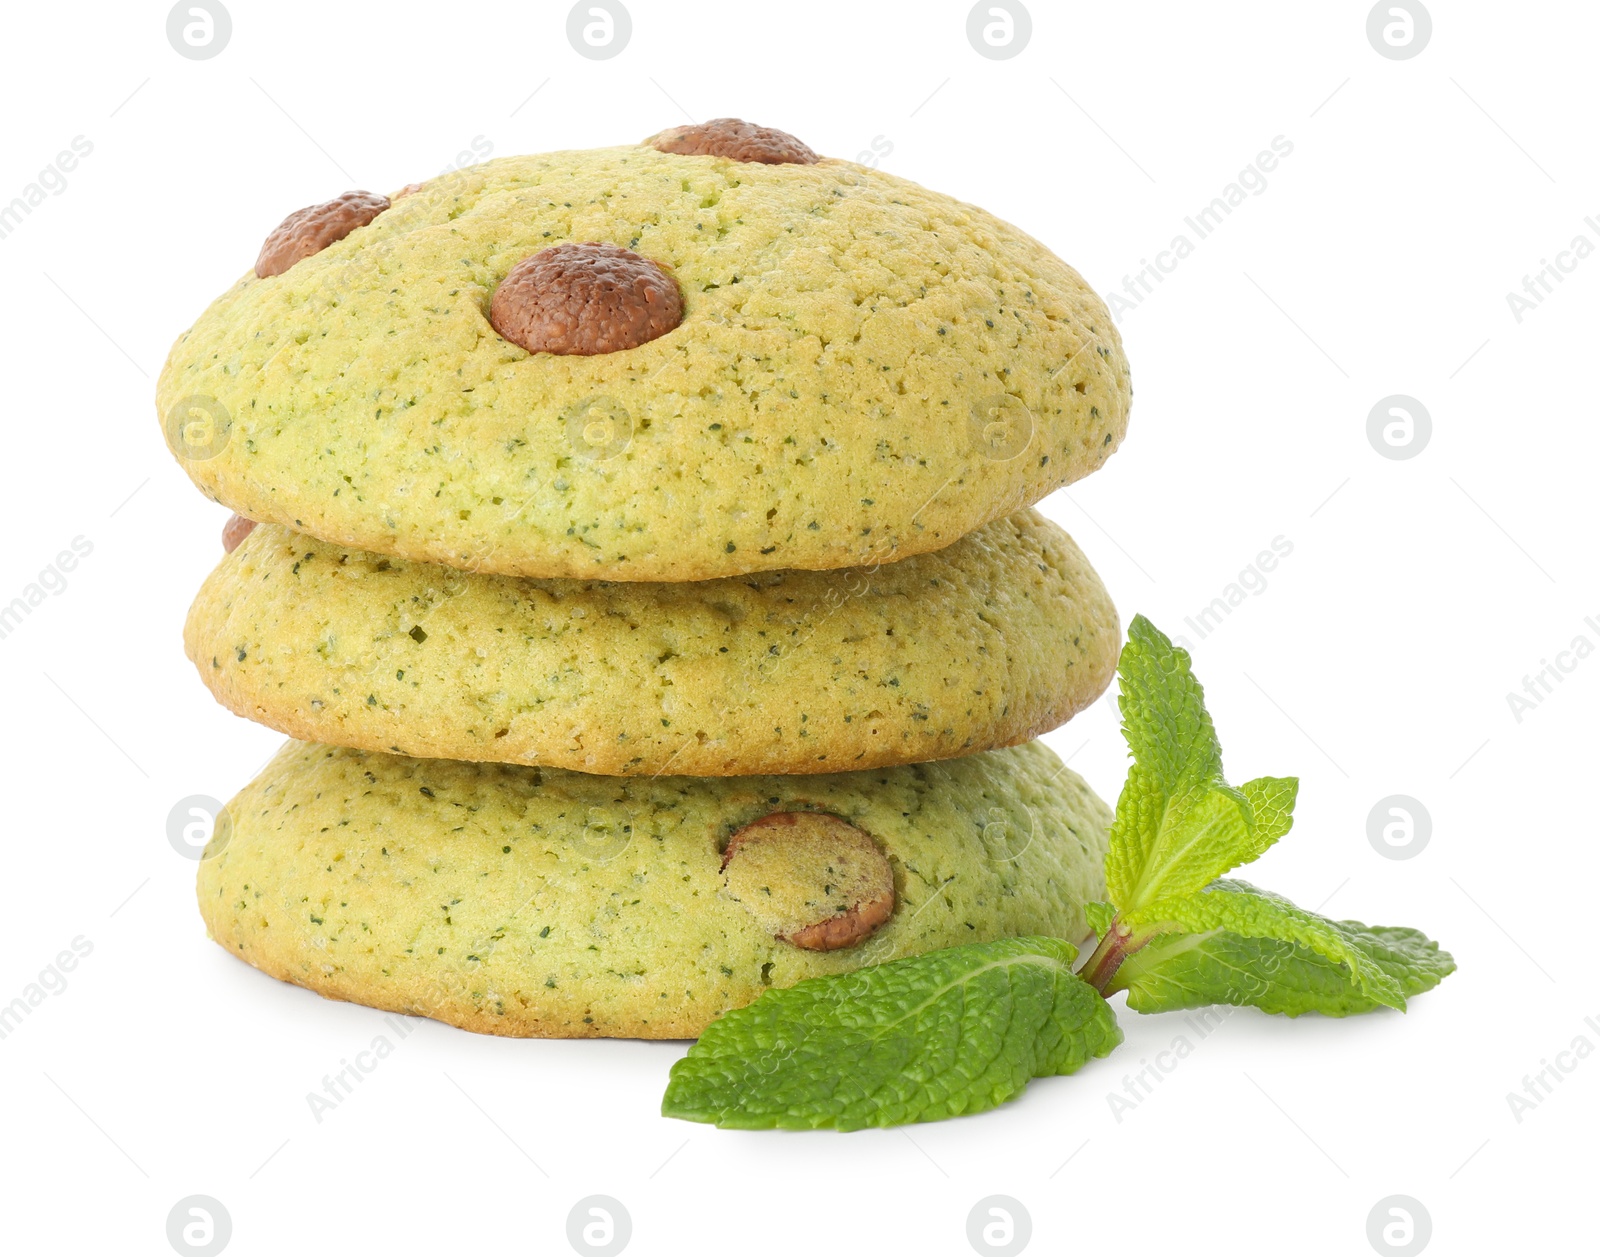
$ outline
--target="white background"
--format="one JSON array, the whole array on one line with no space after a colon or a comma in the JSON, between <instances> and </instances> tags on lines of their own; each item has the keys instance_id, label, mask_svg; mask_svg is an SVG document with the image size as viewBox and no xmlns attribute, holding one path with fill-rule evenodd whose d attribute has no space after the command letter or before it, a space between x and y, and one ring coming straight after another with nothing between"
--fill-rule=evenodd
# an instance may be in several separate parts
<instances>
[{"instance_id":1,"label":"white background","mask_svg":"<svg viewBox=\"0 0 1600 1257\"><path fill-rule=\"evenodd\" d=\"M985 60L967 43L967 3L630 3L633 41L612 61L587 61L565 39L566 4L387 5L231 0L232 42L215 60L184 60L165 39L165 4L10 5L4 18L2 204L81 134L94 150L0 245L6 444L0 604L19 594L78 535L94 550L0 647L8 789L0 947L0 1004L19 994L80 934L94 950L0 1047L0 1228L13 1252L165 1254L167 1211L190 1193L216 1197L233 1217L232 1253L567 1253L566 1213L591 1192L625 1203L636 1253L967 1252L967 1212L996 1192L1024 1203L1040 1254L1135 1245L1189 1253L1368 1253L1368 1211L1395 1192L1423 1202L1438 1253L1576 1250L1590 1244L1599 1056L1578 1060L1551 1097L1516 1121L1505 1096L1581 1035L1600 1048L1600 998L1587 957L1596 880L1593 721L1600 657L1587 659L1519 723L1505 698L1600 615L1593 549L1597 447L1593 358L1600 259L1587 260L1518 324L1505 297L1600 214L1591 5L1432 3L1432 42L1414 60L1386 60L1366 40L1366 3L1034 4L1032 42L1013 60ZM1095 561L1121 606L1191 639L1233 776L1300 774L1297 828L1250 876L1329 914L1424 927L1453 951L1462 969L1405 1015L1290 1021L1239 1011L1201 1042L1180 1016L1122 1016L1127 1046L1074 1077L1035 1082L1021 1101L979 1118L853 1136L727 1133L655 1115L677 1043L500 1041L421 1021L351 1098L316 1123L304 1096L386 1029L379 1015L269 981L208 943L193 902L194 865L167 845L166 814L183 795L231 796L281 741L215 706L181 654L183 610L218 555L223 510L200 499L162 447L151 392L166 350L288 211L353 187L387 190L438 173L479 140L496 155L632 141L673 123L728 113L787 128L828 156L883 151L882 168L978 203L1034 232L1109 294L1280 134L1293 154L1122 323L1137 394L1128 440L1102 472L1045 503ZM1126 763L1109 701L1049 738L1111 800ZM1380 458L1365 435L1369 409L1388 394L1411 394L1432 413L1432 441L1410 461ZM1434 835L1414 859L1385 859L1367 840L1369 809L1396 792L1423 801ZM1279 535L1294 552L1204 641L1184 625ZM1196 1049L1119 1122L1106 1097L1180 1034Z\"/></svg>"}]
</instances>

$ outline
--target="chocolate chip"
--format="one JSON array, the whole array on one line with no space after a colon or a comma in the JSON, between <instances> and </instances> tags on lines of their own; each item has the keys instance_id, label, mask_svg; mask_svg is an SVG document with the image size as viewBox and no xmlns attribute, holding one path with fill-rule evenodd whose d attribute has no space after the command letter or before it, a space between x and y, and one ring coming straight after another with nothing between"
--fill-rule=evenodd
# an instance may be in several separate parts
<instances>
[{"instance_id":1,"label":"chocolate chip","mask_svg":"<svg viewBox=\"0 0 1600 1257\"><path fill-rule=\"evenodd\" d=\"M257 277L265 278L282 274L301 260L318 252L370 222L391 205L388 197L363 191L350 191L329 201L298 210L291 214L266 238L254 267Z\"/></svg>"},{"instance_id":2,"label":"chocolate chip","mask_svg":"<svg viewBox=\"0 0 1600 1257\"><path fill-rule=\"evenodd\" d=\"M646 142L662 152L684 155L703 155L718 156L738 161L771 164L814 164L820 159L814 151L788 132L745 122L736 118L717 118L702 124L671 128L652 137Z\"/></svg>"},{"instance_id":3,"label":"chocolate chip","mask_svg":"<svg viewBox=\"0 0 1600 1257\"><path fill-rule=\"evenodd\" d=\"M726 895L745 906L761 926L776 937L804 950L830 951L852 946L869 936L892 915L896 901L892 869L871 835L838 817L817 812L779 812L764 817L738 830L729 840L722 861Z\"/></svg>"},{"instance_id":4,"label":"chocolate chip","mask_svg":"<svg viewBox=\"0 0 1600 1257\"><path fill-rule=\"evenodd\" d=\"M244 517L235 513L225 523L221 536L225 553L231 554L245 539L257 525L256 521Z\"/></svg>"},{"instance_id":5,"label":"chocolate chip","mask_svg":"<svg viewBox=\"0 0 1600 1257\"><path fill-rule=\"evenodd\" d=\"M619 246L600 243L568 243L550 247L516 264L500 283L491 302L490 322L500 335L532 353L592 355L632 348L672 331L682 319L682 299L676 280L658 264Z\"/></svg>"}]
</instances>

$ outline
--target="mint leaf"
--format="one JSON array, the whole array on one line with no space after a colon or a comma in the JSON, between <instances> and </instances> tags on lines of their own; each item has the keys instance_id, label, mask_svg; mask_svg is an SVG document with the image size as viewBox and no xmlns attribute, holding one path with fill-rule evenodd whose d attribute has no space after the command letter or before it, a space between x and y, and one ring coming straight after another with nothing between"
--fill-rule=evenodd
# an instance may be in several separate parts
<instances>
[{"instance_id":1,"label":"mint leaf","mask_svg":"<svg viewBox=\"0 0 1600 1257\"><path fill-rule=\"evenodd\" d=\"M1288 832L1293 822L1293 811L1298 791L1298 778L1261 777L1244 783L1239 790L1250 807L1261 847L1241 863L1255 858Z\"/></svg>"},{"instance_id":2,"label":"mint leaf","mask_svg":"<svg viewBox=\"0 0 1600 1257\"><path fill-rule=\"evenodd\" d=\"M1133 757L1168 794L1185 781L1205 782L1221 776L1221 751L1210 716L1204 706L1202 689L1192 672L1187 652L1177 647L1143 615L1136 615L1129 627L1129 637L1118 660L1119 708L1124 718L1123 731Z\"/></svg>"},{"instance_id":3,"label":"mint leaf","mask_svg":"<svg viewBox=\"0 0 1600 1257\"><path fill-rule=\"evenodd\" d=\"M1298 907L1286 899L1242 881L1218 881L1201 893L1151 904L1129 923L1165 933L1171 924L1196 934L1220 928L1247 938L1280 940L1299 944L1324 959L1347 968L1358 991L1378 1003L1404 1010L1406 1000L1400 983L1350 938L1337 922Z\"/></svg>"},{"instance_id":4,"label":"mint leaf","mask_svg":"<svg viewBox=\"0 0 1600 1257\"><path fill-rule=\"evenodd\" d=\"M1115 916L1115 909L1111 904L1102 902L1089 902L1084 905L1085 917L1090 927L1099 938L1103 938L1108 931Z\"/></svg>"},{"instance_id":5,"label":"mint leaf","mask_svg":"<svg viewBox=\"0 0 1600 1257\"><path fill-rule=\"evenodd\" d=\"M1310 1011L1337 1017L1374 1010L1381 1003L1359 991L1350 970L1295 942L1265 938L1249 938L1221 930L1200 934L1161 935L1128 957L1118 970L1111 988L1128 992L1128 1007L1142 1013L1165 1012L1217 1004L1250 1005L1267 1012L1295 1017ZM1335 923L1361 951L1396 982L1407 999L1432 988L1456 968L1452 957L1420 932L1402 927L1369 927L1355 920Z\"/></svg>"},{"instance_id":6,"label":"mint leaf","mask_svg":"<svg viewBox=\"0 0 1600 1257\"><path fill-rule=\"evenodd\" d=\"M822 977L767 991L752 1004L721 1016L673 1068L662 1106L663 1115L742 1129L854 1129L940 1119L994 1108L1020 1092L1032 1077L1076 1072L1089 1058L1107 1055L1123 1038L1106 1001L1071 971L1077 950L1065 941L1034 936L954 947L841 975Z\"/></svg>"},{"instance_id":7,"label":"mint leaf","mask_svg":"<svg viewBox=\"0 0 1600 1257\"><path fill-rule=\"evenodd\" d=\"M1118 801L1106 862L1108 890L1113 902L1125 913L1157 899L1196 892L1232 869L1255 859L1290 828L1297 786L1295 779L1262 778L1236 790L1223 779L1220 747L1187 653L1176 647L1143 616L1135 616L1119 661L1120 697L1124 734L1136 759Z\"/></svg>"}]
</instances>

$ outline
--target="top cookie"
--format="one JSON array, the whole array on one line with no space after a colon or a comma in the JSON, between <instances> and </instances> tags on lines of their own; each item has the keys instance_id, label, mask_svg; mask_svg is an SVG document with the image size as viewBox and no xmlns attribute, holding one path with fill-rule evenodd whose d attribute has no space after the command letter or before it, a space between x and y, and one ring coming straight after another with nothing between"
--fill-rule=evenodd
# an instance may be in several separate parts
<instances>
[{"instance_id":1,"label":"top cookie","mask_svg":"<svg viewBox=\"0 0 1600 1257\"><path fill-rule=\"evenodd\" d=\"M730 122L720 135L671 131L644 145L493 160L384 198L352 193L290 216L261 249L262 263L221 296L174 345L158 385L158 404L169 444L201 490L244 515L379 553L508 575L675 581L788 568L816 570L881 562L938 549L1098 468L1124 435L1130 397L1127 363L1107 309L1080 276L1032 238L981 210L872 169L810 154L794 137Z\"/></svg>"}]
</instances>

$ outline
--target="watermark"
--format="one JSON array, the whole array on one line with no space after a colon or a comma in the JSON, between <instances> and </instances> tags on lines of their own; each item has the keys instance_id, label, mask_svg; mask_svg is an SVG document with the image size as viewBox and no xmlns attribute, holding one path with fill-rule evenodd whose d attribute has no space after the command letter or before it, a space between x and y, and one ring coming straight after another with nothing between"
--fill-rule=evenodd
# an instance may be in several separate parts
<instances>
[{"instance_id":1,"label":"watermark","mask_svg":"<svg viewBox=\"0 0 1600 1257\"><path fill-rule=\"evenodd\" d=\"M1555 1094L1556 1089L1587 1059L1595 1053L1595 1042L1587 1033L1579 1032L1565 1048L1555 1053L1553 1060L1541 1058L1540 1070L1523 1077L1521 1092L1507 1092L1506 1099L1510 1112L1516 1123L1520 1125L1528 1114L1534 1111ZM1600 1039L1600 1019L1594 1016L1587 1016L1584 1024L1596 1037Z\"/></svg>"},{"instance_id":2,"label":"watermark","mask_svg":"<svg viewBox=\"0 0 1600 1257\"><path fill-rule=\"evenodd\" d=\"M884 158L888 157L894 150L894 143L884 135L880 134L874 136L870 143L870 149L863 149L854 157L857 164L872 168L877 168Z\"/></svg>"},{"instance_id":3,"label":"watermark","mask_svg":"<svg viewBox=\"0 0 1600 1257\"><path fill-rule=\"evenodd\" d=\"M1010 393L996 393L973 401L969 406L968 433L970 448L974 452L994 462L1009 462L1023 454L1031 445L1035 430L1035 422L1031 410L1021 399Z\"/></svg>"},{"instance_id":4,"label":"watermark","mask_svg":"<svg viewBox=\"0 0 1600 1257\"><path fill-rule=\"evenodd\" d=\"M1108 1092L1105 1097L1111 1113L1118 1124L1155 1094L1157 1087L1176 1071L1180 1064L1197 1050L1198 1045L1215 1032L1219 1026L1236 1012L1236 1008L1230 1005L1216 1005L1185 1015L1184 1022L1194 1034L1194 1039L1182 1033L1175 1036L1167 1048L1155 1053L1152 1058L1140 1058L1140 1072L1124 1076L1122 1092Z\"/></svg>"},{"instance_id":5,"label":"watermark","mask_svg":"<svg viewBox=\"0 0 1600 1257\"><path fill-rule=\"evenodd\" d=\"M562 416L566 441L571 450L584 459L600 463L607 462L625 453L632 443L635 427L631 414L626 408L608 397L601 395L587 398L568 408Z\"/></svg>"},{"instance_id":6,"label":"watermark","mask_svg":"<svg viewBox=\"0 0 1600 1257\"><path fill-rule=\"evenodd\" d=\"M453 162L443 167L438 173L441 176L472 167L488 159L494 149L494 143L481 134L473 137L468 148L458 152Z\"/></svg>"},{"instance_id":7,"label":"watermark","mask_svg":"<svg viewBox=\"0 0 1600 1257\"><path fill-rule=\"evenodd\" d=\"M1293 542L1281 533L1270 541L1270 548L1262 550L1222 591L1194 615L1185 617L1184 622L1203 640L1214 632L1242 605L1268 588L1270 575L1294 550ZM1187 638L1177 637L1174 642L1186 649L1192 649L1192 644Z\"/></svg>"},{"instance_id":8,"label":"watermark","mask_svg":"<svg viewBox=\"0 0 1600 1257\"><path fill-rule=\"evenodd\" d=\"M1392 860L1405 860L1420 854L1430 841L1432 829L1431 816L1423 804L1412 796L1392 795L1379 800L1369 812L1366 825L1369 843L1381 855Z\"/></svg>"},{"instance_id":9,"label":"watermark","mask_svg":"<svg viewBox=\"0 0 1600 1257\"><path fill-rule=\"evenodd\" d=\"M231 16L220 0L180 0L169 12L166 22L167 41L179 55L192 60L207 60L220 54L230 42L232 31Z\"/></svg>"},{"instance_id":10,"label":"watermark","mask_svg":"<svg viewBox=\"0 0 1600 1257\"><path fill-rule=\"evenodd\" d=\"M592 1195L579 1200L569 1212L566 1222L566 1237L573 1251L593 1257L611 1257L624 1251L632 1237L631 1215L619 1200L605 1195Z\"/></svg>"},{"instance_id":11,"label":"watermark","mask_svg":"<svg viewBox=\"0 0 1600 1257\"><path fill-rule=\"evenodd\" d=\"M166 831L169 843L178 854L188 859L198 861L220 855L231 839L231 816L219 800L207 795L192 795L179 800L168 813Z\"/></svg>"},{"instance_id":12,"label":"watermark","mask_svg":"<svg viewBox=\"0 0 1600 1257\"><path fill-rule=\"evenodd\" d=\"M1261 150L1206 206L1182 219L1186 230L1175 233L1167 247L1155 253L1154 259L1140 258L1140 268L1131 275L1125 274L1121 291L1110 290L1107 301L1111 314L1119 321L1144 303L1165 279L1176 271L1181 263L1195 252L1199 242L1212 235L1234 211L1252 197L1263 195L1269 185L1269 176L1294 150L1294 143L1281 134L1272 138L1269 148Z\"/></svg>"},{"instance_id":13,"label":"watermark","mask_svg":"<svg viewBox=\"0 0 1600 1257\"><path fill-rule=\"evenodd\" d=\"M568 836L567 842L578 854L591 861L604 863L623 853L632 842L632 825L621 821L617 816L597 807L590 807L583 828Z\"/></svg>"},{"instance_id":14,"label":"watermark","mask_svg":"<svg viewBox=\"0 0 1600 1257\"><path fill-rule=\"evenodd\" d=\"M1002 863L1014 862L1022 857L1031 847L1038 830L1037 820L1032 808L1026 808L1027 826L1026 831L1003 808L991 807L984 814L987 818L981 829L981 838L990 858Z\"/></svg>"},{"instance_id":15,"label":"watermark","mask_svg":"<svg viewBox=\"0 0 1600 1257\"><path fill-rule=\"evenodd\" d=\"M1407 395L1389 395L1376 402L1369 412L1366 427L1369 444L1382 457L1396 461L1410 460L1420 454L1430 442L1432 429L1431 416L1419 400Z\"/></svg>"},{"instance_id":16,"label":"watermark","mask_svg":"<svg viewBox=\"0 0 1600 1257\"><path fill-rule=\"evenodd\" d=\"M94 144L83 135L76 135L70 142L70 148L61 150L10 202L0 206L0 240L9 237L33 211L50 197L61 195L68 187L68 175L75 171L80 161L94 151Z\"/></svg>"},{"instance_id":17,"label":"watermark","mask_svg":"<svg viewBox=\"0 0 1600 1257\"><path fill-rule=\"evenodd\" d=\"M417 1024L390 1012L383 1019L393 1034L393 1039L383 1033L375 1036L367 1048L356 1053L353 1060L341 1058L339 1070L322 1078L322 1092L307 1092L305 1099L316 1124L321 1124L326 1114L335 1110L353 1095L358 1085L374 1072L382 1061L394 1053L397 1043L414 1033Z\"/></svg>"},{"instance_id":18,"label":"watermark","mask_svg":"<svg viewBox=\"0 0 1600 1257\"><path fill-rule=\"evenodd\" d=\"M1430 13L1419 0L1380 0L1369 12L1366 23L1367 38L1373 49L1388 60L1405 60L1415 57L1425 49L1431 38L1432 26Z\"/></svg>"},{"instance_id":19,"label":"watermark","mask_svg":"<svg viewBox=\"0 0 1600 1257\"><path fill-rule=\"evenodd\" d=\"M1505 299L1514 321L1520 324L1527 315L1541 306L1579 265L1596 251L1596 245L1588 235L1581 232L1571 240L1566 248L1556 252L1553 260L1540 257L1540 268L1531 276L1524 274L1520 291L1507 291ZM1583 224L1600 237L1600 223L1592 215L1584 217Z\"/></svg>"},{"instance_id":20,"label":"watermark","mask_svg":"<svg viewBox=\"0 0 1600 1257\"><path fill-rule=\"evenodd\" d=\"M209 395L188 395L175 403L166 416L166 434L169 447L181 458L193 461L205 461L217 456L226 448L231 434L231 415L225 406Z\"/></svg>"},{"instance_id":21,"label":"watermark","mask_svg":"<svg viewBox=\"0 0 1600 1257\"><path fill-rule=\"evenodd\" d=\"M7 1004L0 1006L0 1041L15 1034L25 1020L51 997L63 993L68 987L67 975L75 970L80 962L93 952L93 942L83 935L78 935L71 940L69 948L61 950L52 961Z\"/></svg>"},{"instance_id":22,"label":"watermark","mask_svg":"<svg viewBox=\"0 0 1600 1257\"><path fill-rule=\"evenodd\" d=\"M224 1250L231 1239L232 1229L231 1217L227 1209L217 1199L204 1195L191 1195L180 1200L171 1208L166 1223L166 1235L173 1250L188 1257L213 1257Z\"/></svg>"},{"instance_id":23,"label":"watermark","mask_svg":"<svg viewBox=\"0 0 1600 1257\"><path fill-rule=\"evenodd\" d=\"M620 0L579 0L569 12L566 22L566 33L568 41L575 51L589 60L605 60L617 56L625 49L631 38L631 16Z\"/></svg>"},{"instance_id":24,"label":"watermark","mask_svg":"<svg viewBox=\"0 0 1600 1257\"><path fill-rule=\"evenodd\" d=\"M969 43L978 54L990 60L1007 60L1020 54L1030 41L1032 31L1031 16L1020 0L979 0L968 13L966 31Z\"/></svg>"},{"instance_id":25,"label":"watermark","mask_svg":"<svg viewBox=\"0 0 1600 1257\"><path fill-rule=\"evenodd\" d=\"M1521 724L1528 714L1538 709L1579 666L1583 661L1595 652L1594 641L1585 633L1579 632L1564 649L1556 652L1553 660L1541 658L1541 669L1531 675L1523 675L1521 692L1508 691L1505 696L1511 714L1516 724ZM1600 637L1600 621L1593 615L1584 618L1584 627Z\"/></svg>"},{"instance_id":26,"label":"watermark","mask_svg":"<svg viewBox=\"0 0 1600 1257\"><path fill-rule=\"evenodd\" d=\"M1376 1252L1394 1257L1413 1257L1423 1251L1431 1239L1432 1227L1430 1214L1420 1201L1406 1195L1392 1195L1377 1202L1368 1214L1365 1228L1369 1242Z\"/></svg>"},{"instance_id":27,"label":"watermark","mask_svg":"<svg viewBox=\"0 0 1600 1257\"><path fill-rule=\"evenodd\" d=\"M1021 1202L1009 1196L993 1195L979 1200L969 1212L966 1223L966 1232L969 1243L975 1252L986 1255L1019 1254L1026 1248L1031 1238L1031 1214Z\"/></svg>"},{"instance_id":28,"label":"watermark","mask_svg":"<svg viewBox=\"0 0 1600 1257\"><path fill-rule=\"evenodd\" d=\"M86 536L80 535L71 540L68 548L62 550L22 590L7 603L0 605L0 641L10 637L33 612L50 598L64 593L69 586L68 575L75 571L80 561L94 552L93 543Z\"/></svg>"}]
</instances>

